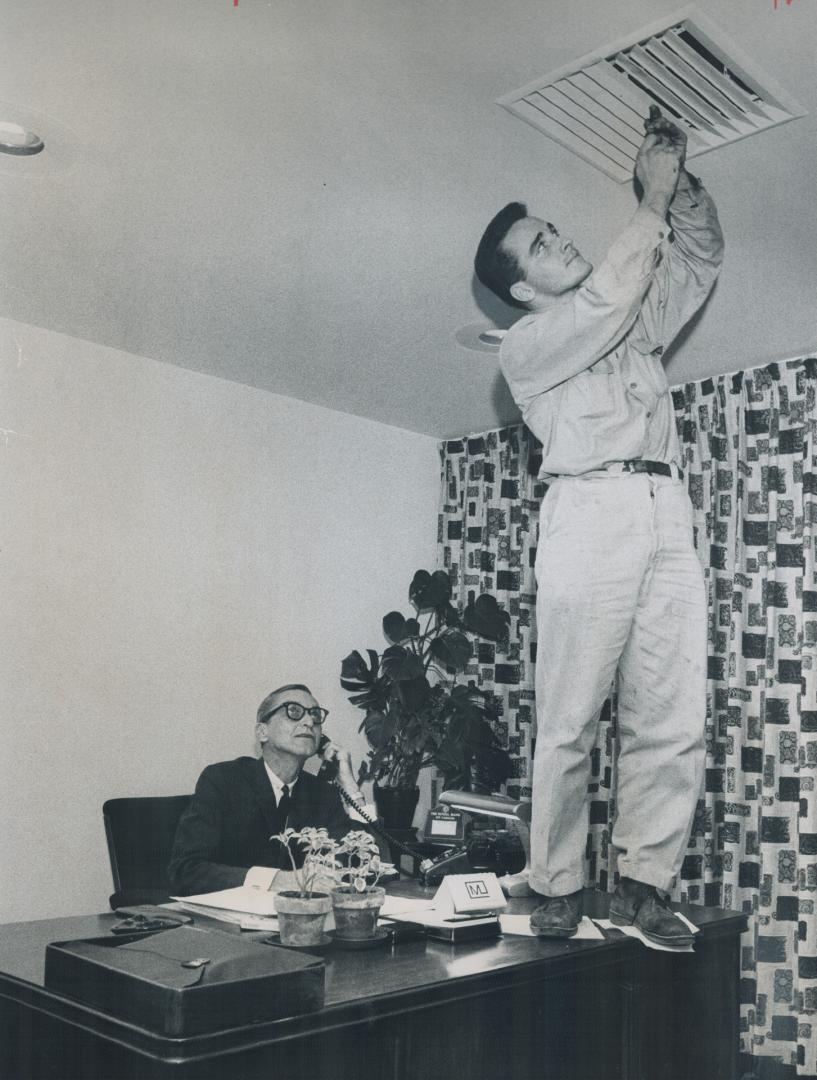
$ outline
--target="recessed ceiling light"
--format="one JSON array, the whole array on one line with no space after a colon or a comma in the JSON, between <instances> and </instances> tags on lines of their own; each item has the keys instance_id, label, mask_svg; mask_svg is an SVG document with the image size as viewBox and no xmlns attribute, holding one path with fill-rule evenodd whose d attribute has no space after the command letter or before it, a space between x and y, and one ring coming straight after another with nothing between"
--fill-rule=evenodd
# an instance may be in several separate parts
<instances>
[{"instance_id":1,"label":"recessed ceiling light","mask_svg":"<svg viewBox=\"0 0 817 1080\"><path fill-rule=\"evenodd\" d=\"M79 132L67 127L59 120L47 113L42 113L8 100L0 100L0 180L8 178L17 184L32 180L41 181L66 174L83 162L87 164L90 152L85 139Z\"/></svg>"},{"instance_id":2,"label":"recessed ceiling light","mask_svg":"<svg viewBox=\"0 0 817 1080\"><path fill-rule=\"evenodd\" d=\"M500 347L503 338L504 338L506 331L497 329L486 329L478 334L479 341L486 345L497 348Z\"/></svg>"},{"instance_id":3,"label":"recessed ceiling light","mask_svg":"<svg viewBox=\"0 0 817 1080\"><path fill-rule=\"evenodd\" d=\"M457 330L454 336L458 344L470 350L497 353L506 331L490 325L482 324L471 324Z\"/></svg>"},{"instance_id":4,"label":"recessed ceiling light","mask_svg":"<svg viewBox=\"0 0 817 1080\"><path fill-rule=\"evenodd\" d=\"M0 152L15 155L30 155L38 153L44 149L44 143L39 136L15 123L7 121L0 121Z\"/></svg>"}]
</instances>

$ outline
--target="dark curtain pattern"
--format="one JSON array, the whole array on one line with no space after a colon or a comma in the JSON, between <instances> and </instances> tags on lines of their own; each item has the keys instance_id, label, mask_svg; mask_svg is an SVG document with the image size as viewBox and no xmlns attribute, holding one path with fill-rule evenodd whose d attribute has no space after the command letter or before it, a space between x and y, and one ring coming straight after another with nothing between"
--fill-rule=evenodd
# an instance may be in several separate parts
<instances>
[{"instance_id":1,"label":"dark curtain pattern","mask_svg":"<svg viewBox=\"0 0 817 1080\"><path fill-rule=\"evenodd\" d=\"M805 359L687 384L672 391L688 486L694 510L696 546L705 571L709 595L709 664L706 777L687 853L675 892L676 899L746 911L751 922L742 944L741 999L743 1051L777 1058L807 1074L817 1073L817 699L817 359ZM439 536L440 565L450 571L459 602L483 590L493 591L513 617L507 646L481 645L468 676L494 694L499 711L499 730L514 757L517 772L506 788L511 796L530 796L530 768L535 737L534 674L536 643L534 566L539 505L546 488L536 478L541 448L522 424L442 445L442 505ZM615 813L615 696L612 692L602 716L592 760L586 880L603 889L611 887L615 867L608 836Z\"/></svg>"}]
</instances>

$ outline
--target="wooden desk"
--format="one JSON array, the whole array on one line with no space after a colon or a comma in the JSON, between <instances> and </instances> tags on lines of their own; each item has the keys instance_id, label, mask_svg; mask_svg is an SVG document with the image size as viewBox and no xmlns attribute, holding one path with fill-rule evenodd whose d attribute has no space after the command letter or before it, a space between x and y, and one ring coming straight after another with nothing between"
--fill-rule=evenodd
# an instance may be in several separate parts
<instances>
[{"instance_id":1,"label":"wooden desk","mask_svg":"<svg viewBox=\"0 0 817 1080\"><path fill-rule=\"evenodd\" d=\"M693 956L653 953L616 932L603 942L564 942L518 937L453 946L427 940L364 952L329 951L326 955L326 1003L319 1012L183 1040L168 1039L114 1019L44 988L44 952L47 942L106 933L114 918L106 915L13 924L0 928L0 1075L13 1080L255 1080L436 1080L488 1080L542 1077L555 1080L735 1080L738 1075L738 941L746 917L712 909L682 909L702 930ZM606 914L607 895L587 893L589 914ZM516 899L512 910L529 911L534 902ZM394 887L402 894L419 888L410 884Z\"/></svg>"}]
</instances>

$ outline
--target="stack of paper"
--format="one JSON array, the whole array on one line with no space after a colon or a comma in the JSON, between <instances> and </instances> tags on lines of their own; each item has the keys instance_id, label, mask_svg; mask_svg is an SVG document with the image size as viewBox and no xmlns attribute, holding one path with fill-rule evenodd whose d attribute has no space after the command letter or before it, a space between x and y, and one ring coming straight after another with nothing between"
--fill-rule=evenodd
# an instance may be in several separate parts
<instances>
[{"instance_id":1,"label":"stack of paper","mask_svg":"<svg viewBox=\"0 0 817 1080\"><path fill-rule=\"evenodd\" d=\"M171 897L182 910L239 925L242 929L253 930L276 930L278 926L275 911L275 893L252 886L240 886L235 888L208 893L182 897Z\"/></svg>"},{"instance_id":2,"label":"stack of paper","mask_svg":"<svg viewBox=\"0 0 817 1080\"><path fill-rule=\"evenodd\" d=\"M406 916L410 913L433 909L434 905L433 899L428 899L404 897L387 895L380 911L380 916L389 918L393 916L402 915Z\"/></svg>"},{"instance_id":3,"label":"stack of paper","mask_svg":"<svg viewBox=\"0 0 817 1080\"><path fill-rule=\"evenodd\" d=\"M530 914L507 914L503 913L499 916L503 934L526 936L537 936L530 927ZM581 920L577 932L570 938L565 940L603 940L604 936L591 919L585 916Z\"/></svg>"},{"instance_id":4,"label":"stack of paper","mask_svg":"<svg viewBox=\"0 0 817 1080\"><path fill-rule=\"evenodd\" d=\"M596 919L595 922L604 929L612 929L620 931L626 935L635 938L648 948L659 951L664 951L677 953L682 952L689 953L694 952L693 944L682 946L674 946L662 945L649 939L636 927L632 925L618 925L607 919ZM679 912L675 912L676 916L696 935L700 929Z\"/></svg>"}]
</instances>

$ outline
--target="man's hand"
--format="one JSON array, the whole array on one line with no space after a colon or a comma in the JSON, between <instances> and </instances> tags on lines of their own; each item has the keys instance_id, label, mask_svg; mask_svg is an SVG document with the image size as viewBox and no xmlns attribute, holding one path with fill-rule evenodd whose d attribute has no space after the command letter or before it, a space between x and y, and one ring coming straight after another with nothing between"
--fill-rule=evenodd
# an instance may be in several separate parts
<instances>
[{"instance_id":1,"label":"man's hand","mask_svg":"<svg viewBox=\"0 0 817 1080\"><path fill-rule=\"evenodd\" d=\"M662 139L671 147L677 150L680 155L680 163L682 167L686 158L687 136L685 131L673 122L663 116L657 106L653 105L650 109L650 114L644 125L646 133L655 135Z\"/></svg>"},{"instance_id":2,"label":"man's hand","mask_svg":"<svg viewBox=\"0 0 817 1080\"><path fill-rule=\"evenodd\" d=\"M350 752L336 743L329 740L324 746L321 752L321 757L326 761L336 761L338 768L338 783L352 798L356 798L360 794L353 770Z\"/></svg>"},{"instance_id":3,"label":"man's hand","mask_svg":"<svg viewBox=\"0 0 817 1080\"><path fill-rule=\"evenodd\" d=\"M646 135L636 157L635 174L643 189L642 201L662 217L666 214L676 189L685 158L687 138L685 133L675 124L663 117L656 106L650 106L650 118L645 121Z\"/></svg>"}]
</instances>

